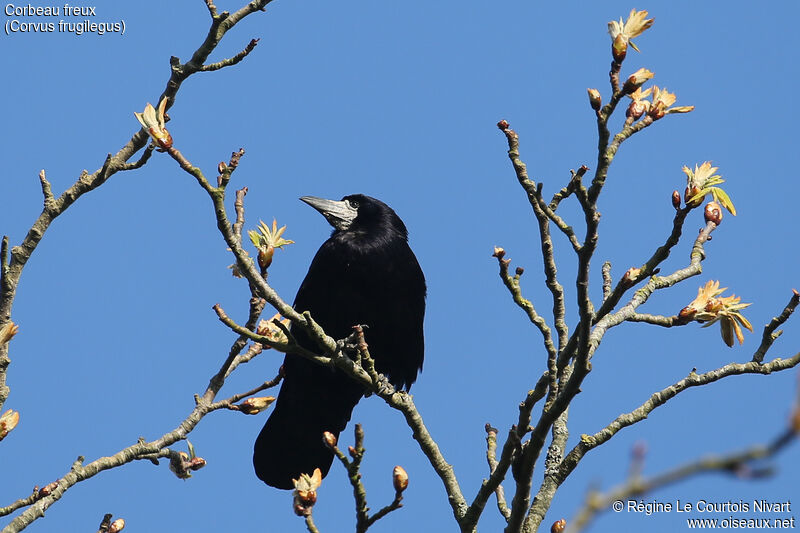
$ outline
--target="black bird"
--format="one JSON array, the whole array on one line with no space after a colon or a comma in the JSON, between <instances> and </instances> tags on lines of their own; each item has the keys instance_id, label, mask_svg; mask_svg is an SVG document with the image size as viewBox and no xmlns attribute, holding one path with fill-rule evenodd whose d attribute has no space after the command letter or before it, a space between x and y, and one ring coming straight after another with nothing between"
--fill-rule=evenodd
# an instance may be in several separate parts
<instances>
[{"instance_id":1,"label":"black bird","mask_svg":"<svg viewBox=\"0 0 800 533\"><path fill-rule=\"evenodd\" d=\"M423 273L407 241L407 228L391 207L374 198L356 193L337 201L305 196L300 199L320 212L334 228L331 236L319 249L295 298L294 308L299 312L308 311L330 336L339 340L351 334L353 325L367 325L366 338L377 371L385 375L394 386L408 390L422 368L424 351L423 326L426 290ZM282 489L293 489L292 480L319 467L325 476L333 462L333 454L322 442L322 432L328 431L337 436L345 428L353 409L364 393L362 386L339 370L316 364L296 354L287 353L284 360L285 375L275 407L255 442L253 462L257 476L267 484ZM302 329L294 327L292 332L299 345L316 352L320 350Z\"/></svg>"}]
</instances>

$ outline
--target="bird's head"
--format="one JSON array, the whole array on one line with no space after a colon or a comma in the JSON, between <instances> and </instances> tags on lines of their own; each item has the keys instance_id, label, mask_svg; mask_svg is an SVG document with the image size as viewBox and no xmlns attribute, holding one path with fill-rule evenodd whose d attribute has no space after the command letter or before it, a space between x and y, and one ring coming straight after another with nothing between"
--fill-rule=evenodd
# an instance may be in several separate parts
<instances>
[{"instance_id":1,"label":"bird's head","mask_svg":"<svg viewBox=\"0 0 800 533\"><path fill-rule=\"evenodd\" d=\"M321 213L336 231L354 233L372 233L377 230L390 231L397 234L403 238L407 238L407 230L401 219L397 215L389 206L377 199L361 194L347 195L339 201L306 196L299 199L311 206Z\"/></svg>"}]
</instances>

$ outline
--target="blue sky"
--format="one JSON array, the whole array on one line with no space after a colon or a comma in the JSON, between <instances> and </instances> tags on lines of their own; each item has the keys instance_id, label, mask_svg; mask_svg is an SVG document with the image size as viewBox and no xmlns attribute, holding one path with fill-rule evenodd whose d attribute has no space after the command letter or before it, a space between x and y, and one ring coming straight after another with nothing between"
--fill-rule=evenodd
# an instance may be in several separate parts
<instances>
[{"instance_id":1,"label":"blue sky","mask_svg":"<svg viewBox=\"0 0 800 533\"><path fill-rule=\"evenodd\" d=\"M646 67L694 113L666 118L622 145L601 200L601 240L593 264L593 296L600 297L600 264L610 258L615 278L646 260L671 228L670 192L686 185L680 166L714 160L739 213L715 232L701 276L650 298L643 311L671 315L688 303L707 279L716 279L752 305L745 313L756 329L741 347L724 347L717 329L623 326L609 332L593 361L593 370L570 411L570 446L687 374L751 359L763 327L786 303L798 281L796 152L797 4L779 1L772 10L747 2L595 3L470 2L338 2L278 0L228 33L212 59L233 55L253 37L262 39L254 53L235 68L194 76L185 83L170 114L175 146L209 174L238 147L248 150L231 185L247 187L247 227L276 218L296 244L277 254L268 280L290 302L313 255L330 231L323 218L296 199L303 194L335 198L358 191L383 199L402 216L428 281L425 369L413 390L415 401L470 500L486 475L484 423L505 429L516 421L517 405L545 367L539 334L510 299L498 277L492 246L503 246L515 265L524 265L523 292L543 311L549 307L533 216L506 157L505 140L494 124L504 117L521 136L522 157L549 195L564 184L572 168L596 163L596 127L585 89L596 86L607 99L610 46L605 23L636 8L650 10L656 25L636 41L643 53L629 52L622 74ZM13 314L22 331L12 342L8 407L21 411L21 425L2 443L0 506L63 475L78 454L90 459L113 453L143 437L154 439L178 425L223 359L233 338L210 310L216 301L240 320L246 313L247 287L225 269L232 261L214 225L212 208L204 192L166 156L156 153L143 170L116 175L100 189L83 198L52 226L24 272ZM15 34L2 36L4 119L0 231L18 243L42 208L37 173L44 168L56 192L68 187L84 168L94 171L139 128L133 114L158 97L168 79L170 54L186 60L207 33L208 15L202 2L147 2L98 2L94 22L125 22L125 35ZM106 511L125 518L132 531L304 531L302 521L291 513L291 495L265 487L251 472L251 446L265 418L220 412L210 415L189 438L209 465L184 483L162 467L142 462L107 472L70 490L30 531L92 531ZM559 493L545 524L574 515L589 487L611 487L624 480L633 443L647 442L646 475L707 454L733 451L770 439L784 428L797 392L797 370L770 376L741 376L685 392L584 459ZM412 478L403 509L376 524L374 531L455 531L443 489L398 414L371 397L352 416L365 427L367 454L362 470L373 510L391 501L391 467L402 464ZM777 459L778 473L768 480L747 483L717 473L659 490L644 501L797 500L797 443ZM321 531L349 531L354 523L352 496L342 468L335 466L323 485L314 514ZM604 514L591 531L644 529L652 533L683 530L682 515ZM268 352L235 373L221 396L246 390L275 374L282 356ZM567 241L557 236L559 271L575 321L574 261ZM800 326L794 318L769 355L790 357L800 348ZM691 242L686 241L666 261L664 271L685 266ZM502 522L491 503L480 530L500 531ZM571 199L562 209L578 228L581 223ZM703 224L697 211L686 224L687 237ZM219 9L238 9L239 3L219 1Z\"/></svg>"}]
</instances>

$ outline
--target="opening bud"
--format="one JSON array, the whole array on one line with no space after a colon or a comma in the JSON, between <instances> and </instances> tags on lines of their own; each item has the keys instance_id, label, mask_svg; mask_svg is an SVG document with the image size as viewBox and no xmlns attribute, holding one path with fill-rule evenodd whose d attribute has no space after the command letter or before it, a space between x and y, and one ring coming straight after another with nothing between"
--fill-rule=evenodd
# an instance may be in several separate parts
<instances>
[{"instance_id":1,"label":"opening bud","mask_svg":"<svg viewBox=\"0 0 800 533\"><path fill-rule=\"evenodd\" d=\"M123 530L125 526L125 522L123 518L119 518L110 524L108 529L108 533L117 533Z\"/></svg>"},{"instance_id":2,"label":"opening bud","mask_svg":"<svg viewBox=\"0 0 800 533\"><path fill-rule=\"evenodd\" d=\"M632 267L627 270L623 276L623 282L628 286L632 286L641 273L641 269L639 268Z\"/></svg>"},{"instance_id":3,"label":"opening bud","mask_svg":"<svg viewBox=\"0 0 800 533\"><path fill-rule=\"evenodd\" d=\"M17 426L20 417L18 411L8 410L0 416L0 441L2 441L8 434L11 431Z\"/></svg>"},{"instance_id":4,"label":"opening bud","mask_svg":"<svg viewBox=\"0 0 800 533\"><path fill-rule=\"evenodd\" d=\"M293 480L295 488L293 495L293 508L295 513L299 516L310 516L313 506L316 502L317 498L316 490L320 486L322 478L321 470L317 468L312 475L305 474L301 474L298 479Z\"/></svg>"},{"instance_id":5,"label":"opening bud","mask_svg":"<svg viewBox=\"0 0 800 533\"><path fill-rule=\"evenodd\" d=\"M623 86L623 92L626 94L631 94L644 84L644 83L653 78L654 73L644 68L640 68L626 80Z\"/></svg>"},{"instance_id":6,"label":"opening bud","mask_svg":"<svg viewBox=\"0 0 800 533\"><path fill-rule=\"evenodd\" d=\"M628 45L628 39L625 38L623 34L619 33L614 39L612 43L612 54L613 58L616 63L622 63L626 57Z\"/></svg>"},{"instance_id":7,"label":"opening bud","mask_svg":"<svg viewBox=\"0 0 800 533\"><path fill-rule=\"evenodd\" d=\"M8 322L0 328L0 346L8 342L18 333L19 327L12 322Z\"/></svg>"},{"instance_id":8,"label":"opening bud","mask_svg":"<svg viewBox=\"0 0 800 533\"><path fill-rule=\"evenodd\" d=\"M692 320L694 316L697 312L697 310L691 306L686 306L679 312L678 316L679 320L683 323L687 323Z\"/></svg>"},{"instance_id":9,"label":"opening bud","mask_svg":"<svg viewBox=\"0 0 800 533\"><path fill-rule=\"evenodd\" d=\"M646 113L649 111L650 105L649 101L641 100L633 100L629 105L626 111L626 117L631 119L635 121L642 117Z\"/></svg>"},{"instance_id":10,"label":"opening bud","mask_svg":"<svg viewBox=\"0 0 800 533\"><path fill-rule=\"evenodd\" d=\"M148 102L143 113L133 112L137 119L150 136L153 142L158 146L158 150L163 152L172 147L173 141L171 134L165 129L167 97L160 102L157 110Z\"/></svg>"},{"instance_id":11,"label":"opening bud","mask_svg":"<svg viewBox=\"0 0 800 533\"><path fill-rule=\"evenodd\" d=\"M684 193L684 200L686 203L686 205L693 208L698 206L702 203L703 197L692 199L698 194L700 193L701 189L694 185L690 186L687 186Z\"/></svg>"},{"instance_id":12,"label":"opening bud","mask_svg":"<svg viewBox=\"0 0 800 533\"><path fill-rule=\"evenodd\" d=\"M658 120L664 117L666 113L666 105L662 102L658 101L651 105L648 113L654 120Z\"/></svg>"}]
</instances>

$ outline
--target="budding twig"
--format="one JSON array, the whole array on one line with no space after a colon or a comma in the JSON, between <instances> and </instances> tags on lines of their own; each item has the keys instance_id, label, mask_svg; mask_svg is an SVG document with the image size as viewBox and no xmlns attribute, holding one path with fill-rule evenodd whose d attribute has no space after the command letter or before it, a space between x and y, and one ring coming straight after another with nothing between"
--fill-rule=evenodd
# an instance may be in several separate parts
<instances>
[{"instance_id":1,"label":"budding twig","mask_svg":"<svg viewBox=\"0 0 800 533\"><path fill-rule=\"evenodd\" d=\"M323 433L323 441L347 470L349 480L353 488L356 511L356 533L364 533L376 522L391 512L402 507L402 494L408 485L408 477L404 469L398 466L393 470L393 483L395 490L395 496L392 502L374 514L370 516L365 488L360 471L360 465L365 455L364 440L364 432L361 424L356 424L354 430L354 446L349 447L348 451L351 456L351 460L338 448L336 436L328 432Z\"/></svg>"}]
</instances>

